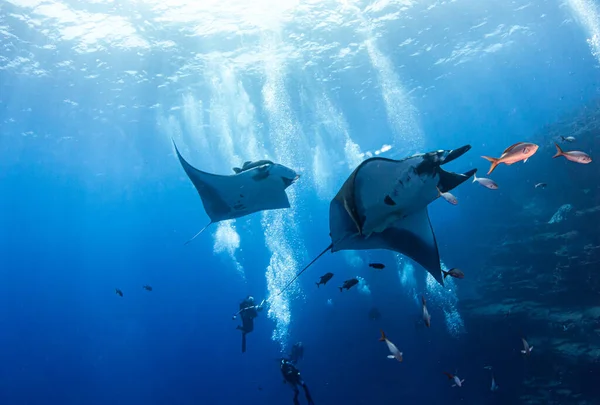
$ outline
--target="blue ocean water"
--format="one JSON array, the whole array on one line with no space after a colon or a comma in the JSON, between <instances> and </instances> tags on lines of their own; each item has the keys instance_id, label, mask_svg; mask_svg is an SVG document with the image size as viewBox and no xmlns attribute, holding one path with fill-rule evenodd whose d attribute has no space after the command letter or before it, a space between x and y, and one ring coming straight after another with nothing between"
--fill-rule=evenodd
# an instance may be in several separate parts
<instances>
[{"instance_id":1,"label":"blue ocean water","mask_svg":"<svg viewBox=\"0 0 600 405\"><path fill-rule=\"evenodd\" d=\"M300 341L306 351L298 366L317 404L600 404L600 303L600 240L599 121L600 3L592 0L540 1L435 1L147 0L129 1L1 0L0 5L0 404L170 404L292 404L293 392L282 381L278 360ZM290 278L329 244L329 203L356 165L372 156L402 159L416 153L472 145L472 150L447 168L461 173L476 167L482 177L490 166L480 155L499 156L506 147L523 140L537 143L540 150L526 163L498 167L491 176L501 187L495 191L467 182L453 191L460 203L454 207L439 198L428 207L444 268L460 267L467 275L439 287L421 266L402 256L384 250L327 253L281 296L276 295ZM171 138L191 164L210 173L227 174L247 160L268 158L299 171L301 178L287 190L292 207L214 224L190 245L183 244L209 221L197 193L177 160ZM271 300L255 322L246 353L240 353L239 321L231 318L246 295ZM577 141L560 145L589 153L595 160L587 166L552 157L561 136L574 136ZM387 347L378 341L381 328L405 355L402 363L386 359ZM426 296L433 323L427 329L421 322L421 295ZM352 276L361 278L358 286L341 294L337 287ZM466 380L462 388L452 387L444 372L454 373ZM314 287L320 276L330 271L336 274L327 286ZM530 357L520 355L524 336L534 348ZM484 366L492 366L499 390L490 392L491 374ZM386 263L382 272L367 267L370 262ZM564 218L548 223L568 203ZM368 317L372 307L381 311L379 320Z\"/></svg>"}]
</instances>

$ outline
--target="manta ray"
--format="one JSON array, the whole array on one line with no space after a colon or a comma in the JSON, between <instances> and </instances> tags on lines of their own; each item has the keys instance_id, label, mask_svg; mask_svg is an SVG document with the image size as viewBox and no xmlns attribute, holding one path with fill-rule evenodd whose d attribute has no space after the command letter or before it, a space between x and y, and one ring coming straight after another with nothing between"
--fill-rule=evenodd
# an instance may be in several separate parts
<instances>
[{"instance_id":1,"label":"manta ray","mask_svg":"<svg viewBox=\"0 0 600 405\"><path fill-rule=\"evenodd\" d=\"M189 240L185 244L189 243L193 240L212 224L220 221L238 218L260 211L289 208L290 204L285 190L300 177L295 171L285 166L266 160L245 163L243 169L233 168L235 175L220 175L208 173L195 168L184 159L173 141L177 156L184 170L198 192L205 210L211 221Z\"/></svg>"},{"instance_id":2,"label":"manta ray","mask_svg":"<svg viewBox=\"0 0 600 405\"><path fill-rule=\"evenodd\" d=\"M476 173L476 168L462 174L445 171L441 166L454 160L470 150L471 146L467 145L454 150L440 150L416 155L400 160L376 157L365 160L352 172L330 204L329 221L331 244L293 278L280 292L284 291L305 271L327 251L385 249L400 253L409 257L426 269L440 284L444 284L437 243L428 212L427 206L443 193L451 190L466 181Z\"/></svg>"}]
</instances>

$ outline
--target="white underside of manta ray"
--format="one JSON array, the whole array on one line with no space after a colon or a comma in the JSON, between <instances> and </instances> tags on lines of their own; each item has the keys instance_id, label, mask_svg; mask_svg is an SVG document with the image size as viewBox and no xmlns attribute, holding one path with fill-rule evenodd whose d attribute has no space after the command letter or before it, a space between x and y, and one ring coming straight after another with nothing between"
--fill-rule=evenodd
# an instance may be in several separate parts
<instances>
[{"instance_id":1,"label":"white underside of manta ray","mask_svg":"<svg viewBox=\"0 0 600 405\"><path fill-rule=\"evenodd\" d=\"M443 286L443 277L436 238L429 218L427 206L439 197L439 192L448 192L469 179L476 173L477 169L473 169L463 174L448 172L442 169L442 165L458 158L470 149L470 144L454 150L442 150L416 155L400 160L377 157L363 161L351 174L330 204L329 218L331 245L327 248L289 282L282 291L286 289L310 266L327 251L385 249L406 255L424 267Z\"/></svg>"},{"instance_id":2,"label":"white underside of manta ray","mask_svg":"<svg viewBox=\"0 0 600 405\"><path fill-rule=\"evenodd\" d=\"M254 162L246 162L242 169L234 168L236 174L230 175L220 175L204 172L193 167L183 158L174 142L173 142L177 156L183 168L198 192L210 221L206 226L186 243L190 242L203 232L210 225L216 222L238 218L260 211L289 208L290 204L285 190L300 177L295 171L282 165L265 160Z\"/></svg>"}]
</instances>

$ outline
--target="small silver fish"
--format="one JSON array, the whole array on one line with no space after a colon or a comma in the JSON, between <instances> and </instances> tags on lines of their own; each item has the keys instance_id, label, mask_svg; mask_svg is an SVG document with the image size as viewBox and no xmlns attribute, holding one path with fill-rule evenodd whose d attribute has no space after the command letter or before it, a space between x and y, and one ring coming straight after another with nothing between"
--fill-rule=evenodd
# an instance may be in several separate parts
<instances>
[{"instance_id":1,"label":"small silver fish","mask_svg":"<svg viewBox=\"0 0 600 405\"><path fill-rule=\"evenodd\" d=\"M456 375L451 374L446 372L443 373L447 376L448 376L449 379L453 380L453 384L452 387L458 386L459 388L462 387L462 382L463 384L465 380L464 379L462 380Z\"/></svg>"},{"instance_id":2,"label":"small silver fish","mask_svg":"<svg viewBox=\"0 0 600 405\"><path fill-rule=\"evenodd\" d=\"M483 368L490 370L491 374L491 385L490 390L493 392L497 391L499 388L499 387L495 381L494 373L493 370L492 366L486 366Z\"/></svg>"},{"instance_id":3,"label":"small silver fish","mask_svg":"<svg viewBox=\"0 0 600 405\"><path fill-rule=\"evenodd\" d=\"M492 180L488 178L478 178L475 174L474 176L473 183L477 182L478 183L483 186L489 189L494 190L498 189L498 185Z\"/></svg>"},{"instance_id":4,"label":"small silver fish","mask_svg":"<svg viewBox=\"0 0 600 405\"><path fill-rule=\"evenodd\" d=\"M490 390L493 392L497 391L499 388L500 387L496 384L495 379L493 373L492 374L492 378Z\"/></svg>"},{"instance_id":5,"label":"small silver fish","mask_svg":"<svg viewBox=\"0 0 600 405\"><path fill-rule=\"evenodd\" d=\"M571 136L563 137L565 136L560 136L560 138L561 138L563 142L573 142L577 139L575 137Z\"/></svg>"},{"instance_id":6,"label":"small silver fish","mask_svg":"<svg viewBox=\"0 0 600 405\"><path fill-rule=\"evenodd\" d=\"M592 158L584 152L580 151L570 151L564 152L556 142L555 144L557 151L553 158L556 158L560 156L564 156L567 160L578 163L583 164L588 164L592 162Z\"/></svg>"},{"instance_id":7,"label":"small silver fish","mask_svg":"<svg viewBox=\"0 0 600 405\"><path fill-rule=\"evenodd\" d=\"M423 295L422 298L422 314L423 320L426 326L429 328L431 324L431 317L428 311L426 304L426 300Z\"/></svg>"},{"instance_id":8,"label":"small silver fish","mask_svg":"<svg viewBox=\"0 0 600 405\"><path fill-rule=\"evenodd\" d=\"M533 348L533 346L529 346L528 342L523 338L522 339L521 337L524 348L525 349L521 350L521 353L527 356L529 356Z\"/></svg>"},{"instance_id":9,"label":"small silver fish","mask_svg":"<svg viewBox=\"0 0 600 405\"><path fill-rule=\"evenodd\" d=\"M403 353L399 351L399 349L392 342L388 340L383 330L380 330L381 334L379 341L385 342L391 354L386 357L390 359L395 359L400 362L404 361L403 360Z\"/></svg>"},{"instance_id":10,"label":"small silver fish","mask_svg":"<svg viewBox=\"0 0 600 405\"><path fill-rule=\"evenodd\" d=\"M447 202L453 205L457 205L458 204L458 200L457 199L454 195L449 192L441 192L438 187L437 192L438 190L438 198L440 197L444 198Z\"/></svg>"},{"instance_id":11,"label":"small silver fish","mask_svg":"<svg viewBox=\"0 0 600 405\"><path fill-rule=\"evenodd\" d=\"M547 183L542 183L544 182L540 183L539 183L535 185L536 190L538 188L545 189L547 185Z\"/></svg>"}]
</instances>

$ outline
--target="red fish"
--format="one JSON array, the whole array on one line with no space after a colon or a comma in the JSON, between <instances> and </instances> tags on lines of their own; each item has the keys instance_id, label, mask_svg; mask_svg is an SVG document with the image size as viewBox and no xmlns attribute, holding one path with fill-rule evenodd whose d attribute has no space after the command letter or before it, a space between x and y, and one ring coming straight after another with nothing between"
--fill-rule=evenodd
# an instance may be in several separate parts
<instances>
[{"instance_id":1,"label":"red fish","mask_svg":"<svg viewBox=\"0 0 600 405\"><path fill-rule=\"evenodd\" d=\"M567 160L578 163L583 164L588 164L592 162L592 158L584 152L578 151L570 151L564 152L556 142L555 144L557 151L553 158L556 158L560 156L564 156Z\"/></svg>"},{"instance_id":2,"label":"red fish","mask_svg":"<svg viewBox=\"0 0 600 405\"><path fill-rule=\"evenodd\" d=\"M523 142L519 142L507 148L499 158L495 158L486 156L481 156L492 163L490 169L487 174L491 174L497 166L501 163L511 165L517 162L522 161L527 161L529 157L533 156L537 151L539 147L538 145L531 143Z\"/></svg>"}]
</instances>

